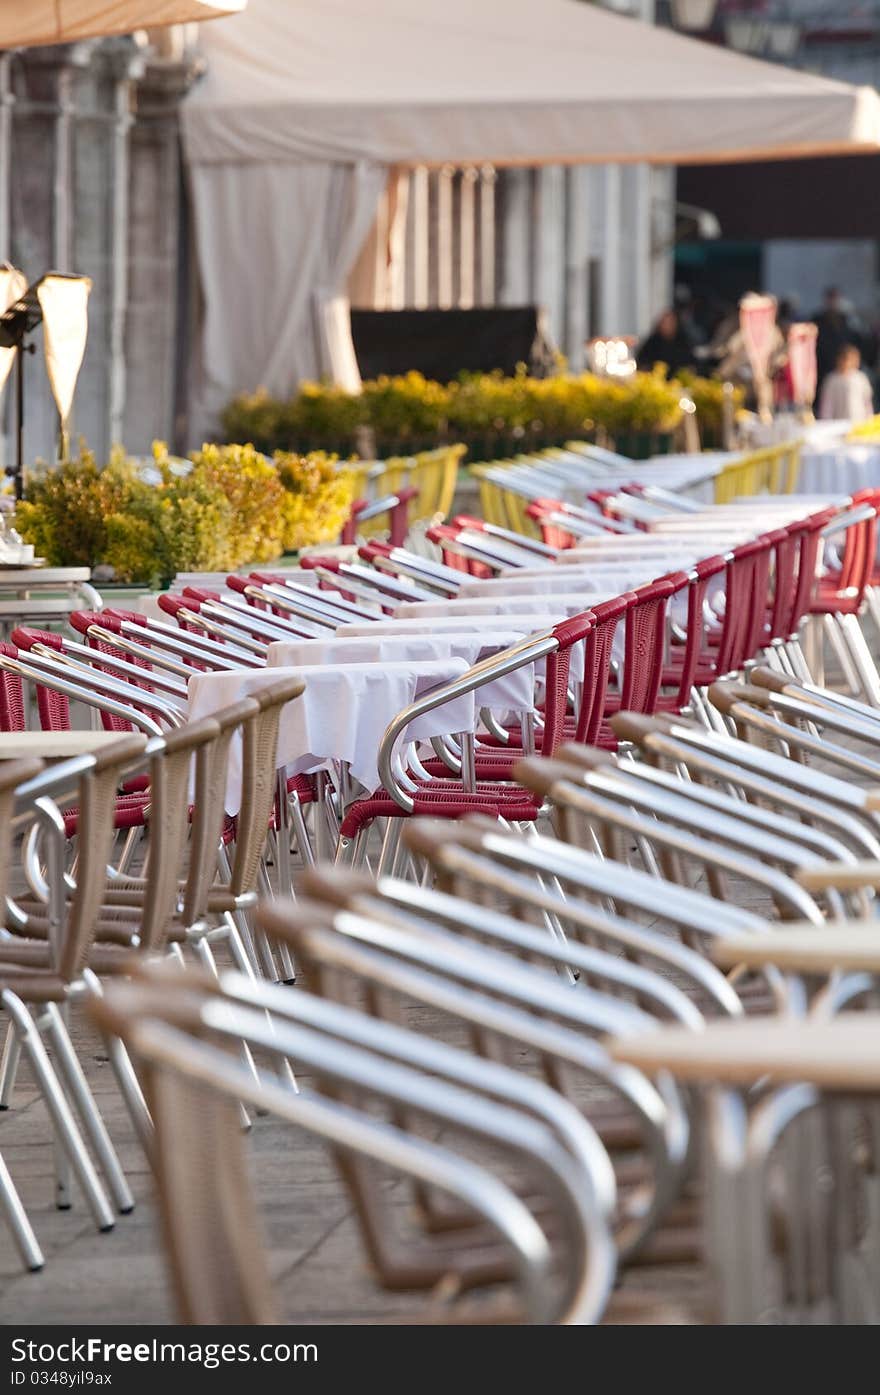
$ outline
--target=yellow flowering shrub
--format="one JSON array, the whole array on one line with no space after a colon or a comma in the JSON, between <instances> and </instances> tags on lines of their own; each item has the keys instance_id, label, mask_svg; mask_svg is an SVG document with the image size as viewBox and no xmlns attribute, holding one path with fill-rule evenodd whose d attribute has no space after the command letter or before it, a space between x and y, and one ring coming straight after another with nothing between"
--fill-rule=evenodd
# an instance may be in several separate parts
<instances>
[{"instance_id":1,"label":"yellow flowering shrub","mask_svg":"<svg viewBox=\"0 0 880 1395\"><path fill-rule=\"evenodd\" d=\"M224 414L224 427L232 439L252 442L261 449L295 450L318 445L343 451L357 446L359 431L371 430L376 454L382 458L463 439L479 451L497 445L516 449L520 438L533 445L587 436L599 430L608 436L658 435L672 432L680 421L680 383L667 379L664 369L617 379L560 371L546 378L531 377L523 364L512 377L499 372L468 373L445 385L416 372L365 381L360 394L351 394L329 385L307 382L289 402L276 401L263 392L237 398ZM688 391L711 414L721 385L689 378Z\"/></svg>"},{"instance_id":2,"label":"yellow flowering shrub","mask_svg":"<svg viewBox=\"0 0 880 1395\"><path fill-rule=\"evenodd\" d=\"M337 468L335 456L316 451L304 457L293 453L277 452L274 458L283 493L281 508L282 539L285 552L317 543L336 541L349 515L355 492L355 478L352 472Z\"/></svg>"},{"instance_id":3,"label":"yellow flowering shrub","mask_svg":"<svg viewBox=\"0 0 880 1395\"><path fill-rule=\"evenodd\" d=\"M107 466L99 467L93 454L83 447L80 459L29 475L26 499L16 509L16 527L50 564L111 567L116 580L134 584L167 585L179 571L222 571L274 560L285 550L336 539L350 510L354 489L351 474L336 467L334 457L281 455L270 461L249 445L205 445L185 462L172 462L164 443L156 442L148 469L116 450Z\"/></svg>"},{"instance_id":4,"label":"yellow flowering shrub","mask_svg":"<svg viewBox=\"0 0 880 1395\"><path fill-rule=\"evenodd\" d=\"M441 432L447 419L450 401L450 389L437 382L426 378L419 372L412 371L404 375L384 376L364 383L360 397L352 399L360 415L359 423L372 428L377 439L436 436Z\"/></svg>"},{"instance_id":5,"label":"yellow flowering shrub","mask_svg":"<svg viewBox=\"0 0 880 1395\"><path fill-rule=\"evenodd\" d=\"M237 567L249 562L265 562L275 560L283 551L282 509L284 490L277 467L251 445L226 445L207 444L189 456L194 466L191 478L209 490L218 489L227 500L234 520L229 539L230 567Z\"/></svg>"}]
</instances>

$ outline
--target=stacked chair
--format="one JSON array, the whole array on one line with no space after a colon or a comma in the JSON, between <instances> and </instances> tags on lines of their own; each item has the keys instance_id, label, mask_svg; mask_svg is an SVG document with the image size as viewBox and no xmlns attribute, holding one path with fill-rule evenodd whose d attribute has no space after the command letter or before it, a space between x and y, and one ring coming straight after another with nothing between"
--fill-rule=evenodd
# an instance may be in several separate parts
<instances>
[{"instance_id":1,"label":"stacked chair","mask_svg":"<svg viewBox=\"0 0 880 1395\"><path fill-rule=\"evenodd\" d=\"M880 685L865 629L874 585L878 496L799 501L781 456L749 464L783 500L742 496L706 509L621 477L600 488L599 465L572 451L511 471L521 491L567 480L572 512L546 489L524 535L525 492L505 518L460 516L433 534L439 558L384 541L365 543L356 562L316 557L304 568L187 587L162 599L162 620L120 610L76 613L69 636L23 628L0 653L0 718L22 730L31 698L47 731L76 724L84 711L117 737L97 754L49 767L7 764L0 772L0 866L7 912L0 952L0 1000L10 1023L0 1072L0 1095L14 1137L18 1057L27 1052L57 1139L58 1204L81 1190L100 1230L132 1208L132 1193L67 1031L82 1002L103 1039L134 1130L151 1161L177 1310L188 1323L267 1323L296 1315L296 1296L276 1291L248 1164L268 1116L320 1143L349 1203L373 1281L397 1316L431 1322L877 1322L880 1318L880 1025L874 895L880 882ZM309 680L283 670L208 719L188 717L188 686L206 672L261 675L273 644L327 638L339 625L384 623L432 601L463 608L492 593L493 578L524 586L567 574L582 606L419 697L388 726L378 754L381 788L353 792L339 773L278 774L280 721ZM424 748L406 739L411 724L461 694L475 694L475 728ZM490 683L522 671L535 674L534 712L503 721L480 701ZM0 1158L0 1198L24 1265L40 1267L39 1241ZM603 552L608 578L647 566L645 580L601 598L588 579ZM234 818L223 809L233 742L242 762L241 797ZM318 822L336 832L336 862L316 858Z\"/></svg>"}]
</instances>

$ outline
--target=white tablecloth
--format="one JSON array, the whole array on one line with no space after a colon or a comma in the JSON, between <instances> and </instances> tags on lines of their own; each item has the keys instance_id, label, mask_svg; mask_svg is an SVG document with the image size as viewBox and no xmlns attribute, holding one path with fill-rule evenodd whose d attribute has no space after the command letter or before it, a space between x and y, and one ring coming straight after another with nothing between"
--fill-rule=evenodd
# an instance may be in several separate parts
<instances>
[{"instance_id":1,"label":"white tablecloth","mask_svg":"<svg viewBox=\"0 0 880 1395\"><path fill-rule=\"evenodd\" d=\"M335 633L339 636L374 636L380 633L392 635L408 634L426 638L433 638L457 632L483 636L496 633L491 617L482 612L477 614L421 619L387 619L379 622L340 626ZM551 597L544 597L545 611L525 614L518 611L498 617L506 632L516 633L517 639L537 633L545 633L567 616L560 612L547 609L551 603ZM582 645L574 645L571 656L570 675L572 682L582 682L584 675L584 654ZM536 667L537 674L543 677L544 661L539 661ZM481 697L477 700L481 706L489 706ZM574 613L579 613L580 607Z\"/></svg>"},{"instance_id":2,"label":"white tablecloth","mask_svg":"<svg viewBox=\"0 0 880 1395\"><path fill-rule=\"evenodd\" d=\"M645 559L634 558L630 561L608 564L587 562L581 568L566 567L562 572L555 568L552 574L538 577L522 577L516 572L506 573L492 579L476 580L463 586L460 592L462 599L494 600L499 597L550 596L576 594L575 588L582 586L584 596L592 598L592 604L600 593L607 597L637 588L672 570L687 570L703 554L693 548L685 552L679 549L674 552L650 555Z\"/></svg>"},{"instance_id":3,"label":"white tablecloth","mask_svg":"<svg viewBox=\"0 0 880 1395\"><path fill-rule=\"evenodd\" d=\"M570 590L562 593L521 595L459 598L421 603L406 602L395 609L394 617L404 619L423 619L430 623L436 618L453 618L459 615L472 617L480 615L504 617L505 628L514 614L520 620L533 614L551 615L551 624L584 611L615 593L606 591L594 593L585 589L581 591ZM536 622L533 628L540 628Z\"/></svg>"},{"instance_id":4,"label":"white tablecloth","mask_svg":"<svg viewBox=\"0 0 880 1395\"><path fill-rule=\"evenodd\" d=\"M288 704L282 713L278 743L278 763L291 774L308 773L328 766L334 761L347 762L353 777L370 790L379 784L377 757L382 738L392 719L419 696L467 671L465 659L451 657L423 662L330 665L303 669L279 668L196 674L189 681L189 714L192 719L205 717L284 676L302 673L306 686L302 696ZM422 740L474 730L476 714L474 694L466 694L426 714L408 729L407 739ZM230 754L226 802L227 812L234 815L240 807L241 777L241 750L234 741Z\"/></svg>"},{"instance_id":5,"label":"white tablecloth","mask_svg":"<svg viewBox=\"0 0 880 1395\"><path fill-rule=\"evenodd\" d=\"M867 443L861 444L844 442L813 448L807 447L802 450L798 489L800 493L852 494L863 488L880 487L880 444Z\"/></svg>"},{"instance_id":6,"label":"white tablecloth","mask_svg":"<svg viewBox=\"0 0 880 1395\"><path fill-rule=\"evenodd\" d=\"M271 644L266 661L273 667L298 667L358 663L419 662L451 656L462 659L470 668L478 662L516 644L523 637L520 631L486 629L478 625L470 632L454 631L428 635L393 632L378 634L366 621L363 635L334 636L328 639L283 641ZM508 674L492 680L477 691L475 698L476 704L497 713L524 713L534 710L535 665L528 664Z\"/></svg>"}]
</instances>

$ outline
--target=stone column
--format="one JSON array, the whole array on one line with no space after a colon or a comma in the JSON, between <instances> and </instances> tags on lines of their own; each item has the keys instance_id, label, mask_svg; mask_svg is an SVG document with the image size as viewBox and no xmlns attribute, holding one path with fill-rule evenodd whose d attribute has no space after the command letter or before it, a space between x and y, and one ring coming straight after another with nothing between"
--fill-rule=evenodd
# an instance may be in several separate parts
<instances>
[{"instance_id":1,"label":"stone column","mask_svg":"<svg viewBox=\"0 0 880 1395\"><path fill-rule=\"evenodd\" d=\"M80 226L77 212L75 157L77 146L77 114L82 104L99 110L101 98L88 67L95 44L35 48L10 57L11 90L7 95L11 117L8 213L8 240L3 252L33 281L49 270L92 272L88 266L80 265L76 235ZM34 338L39 353L25 359L25 460L56 457L58 419L42 360L42 337L38 330ZM83 208L86 222L98 223L104 205L100 178L88 189ZM84 394L80 393L74 409L73 436L83 429L82 407ZM90 344L84 371L99 369L100 352ZM7 392L5 407L7 431L12 427L11 392Z\"/></svg>"},{"instance_id":2,"label":"stone column","mask_svg":"<svg viewBox=\"0 0 880 1395\"><path fill-rule=\"evenodd\" d=\"M115 415L122 423L122 434L130 451L147 452L153 439L181 440L186 437L187 382L192 329L189 298L195 272L190 260L179 130L179 104L199 72L195 61L177 55L168 58L148 57L144 71L134 85L133 119L128 137L127 222L127 296L116 301L117 323L123 323L125 394L116 398ZM117 285L117 297L125 293Z\"/></svg>"}]
</instances>

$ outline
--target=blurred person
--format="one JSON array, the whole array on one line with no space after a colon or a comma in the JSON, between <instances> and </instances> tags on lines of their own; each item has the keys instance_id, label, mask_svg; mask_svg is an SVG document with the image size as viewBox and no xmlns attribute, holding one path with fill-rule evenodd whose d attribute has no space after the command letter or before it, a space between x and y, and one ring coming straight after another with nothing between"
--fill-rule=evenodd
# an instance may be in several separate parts
<instances>
[{"instance_id":1,"label":"blurred person","mask_svg":"<svg viewBox=\"0 0 880 1395\"><path fill-rule=\"evenodd\" d=\"M847 305L836 286L829 286L824 293L823 306L812 317L818 331L817 342L817 379L820 388L826 377L834 371L840 354L843 349L858 342L857 332L848 312Z\"/></svg>"},{"instance_id":2,"label":"blurred person","mask_svg":"<svg viewBox=\"0 0 880 1395\"><path fill-rule=\"evenodd\" d=\"M658 364L666 365L672 378L679 370L692 367L694 359L692 342L682 326L677 312L673 309L668 309L660 316L651 332L638 348L636 355L637 366L640 371L650 371Z\"/></svg>"},{"instance_id":3,"label":"blurred person","mask_svg":"<svg viewBox=\"0 0 880 1395\"><path fill-rule=\"evenodd\" d=\"M819 397L819 418L829 420L848 420L854 422L864 421L874 415L873 392L868 376L862 371L860 350L854 345L848 344L842 347L838 354L834 370L826 375Z\"/></svg>"}]
</instances>

